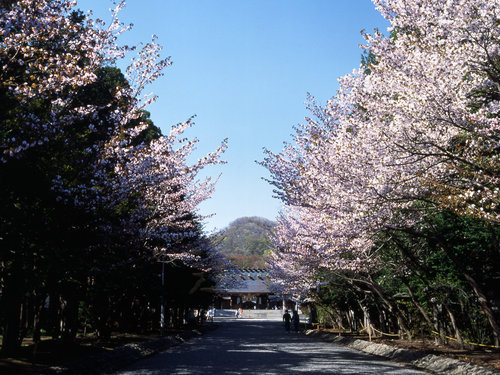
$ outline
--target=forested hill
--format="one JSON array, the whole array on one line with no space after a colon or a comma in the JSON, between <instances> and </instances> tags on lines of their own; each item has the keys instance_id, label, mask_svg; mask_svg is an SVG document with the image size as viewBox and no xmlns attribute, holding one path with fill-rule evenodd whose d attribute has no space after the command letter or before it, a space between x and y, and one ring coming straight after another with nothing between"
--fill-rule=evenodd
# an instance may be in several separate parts
<instances>
[{"instance_id":1,"label":"forested hill","mask_svg":"<svg viewBox=\"0 0 500 375\"><path fill-rule=\"evenodd\" d=\"M224 229L214 235L212 239L226 256L237 266L241 268L260 268L265 267L264 255L269 251L271 243L268 237L275 225L275 223L267 219L259 217L242 217L232 222Z\"/></svg>"}]
</instances>

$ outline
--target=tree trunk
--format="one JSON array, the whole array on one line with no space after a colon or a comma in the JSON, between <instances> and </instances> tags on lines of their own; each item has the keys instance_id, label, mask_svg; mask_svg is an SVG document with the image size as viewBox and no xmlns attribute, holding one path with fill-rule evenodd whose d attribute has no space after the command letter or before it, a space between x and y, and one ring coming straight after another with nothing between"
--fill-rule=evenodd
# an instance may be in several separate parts
<instances>
[{"instance_id":1,"label":"tree trunk","mask_svg":"<svg viewBox=\"0 0 500 375\"><path fill-rule=\"evenodd\" d=\"M449 317L452 324L453 329L455 333L455 337L460 345L461 349L462 348L464 347L462 338L460 332L456 323L456 320L454 315L452 311L451 311L446 303L444 303L444 307L447 312Z\"/></svg>"},{"instance_id":2,"label":"tree trunk","mask_svg":"<svg viewBox=\"0 0 500 375\"><path fill-rule=\"evenodd\" d=\"M464 277L469 283L476 294L478 298L481 308L483 312L487 318L492 330L495 347L500 345L499 337L500 339L500 326L496 320L492 309L489 305L486 295L482 289L479 283L467 272L466 268L461 260L456 257L452 250L447 247L445 242L438 238L437 238L443 250L448 256L460 271Z\"/></svg>"},{"instance_id":3,"label":"tree trunk","mask_svg":"<svg viewBox=\"0 0 500 375\"><path fill-rule=\"evenodd\" d=\"M471 286L478 297L482 310L486 316L491 327L492 327L494 339L494 345L499 347L500 343L499 339L500 337L500 327L494 316L494 314L490 306L489 306L487 298L485 294L482 289L473 277L470 276L467 272L463 271L462 273Z\"/></svg>"},{"instance_id":4,"label":"tree trunk","mask_svg":"<svg viewBox=\"0 0 500 375\"><path fill-rule=\"evenodd\" d=\"M444 340L444 338L443 340L444 335L440 318L440 309L438 305L433 301L430 302L432 302L433 310L433 318L434 324L433 324L435 332L437 333L435 340L435 345L439 345L443 344Z\"/></svg>"},{"instance_id":5,"label":"tree trunk","mask_svg":"<svg viewBox=\"0 0 500 375\"><path fill-rule=\"evenodd\" d=\"M338 327L339 333L345 329L343 322L342 313L338 310L334 310L334 314L337 327Z\"/></svg>"},{"instance_id":6,"label":"tree trunk","mask_svg":"<svg viewBox=\"0 0 500 375\"><path fill-rule=\"evenodd\" d=\"M5 308L5 320L3 332L4 332L2 342L2 353L5 355L9 355L13 353L18 349L19 345L19 316L21 312L21 303L16 301L10 301Z\"/></svg>"},{"instance_id":7,"label":"tree trunk","mask_svg":"<svg viewBox=\"0 0 500 375\"><path fill-rule=\"evenodd\" d=\"M363 305L361 301L358 301L359 304L363 312L363 325L365 329L369 336L369 340L371 343L372 334L373 336L372 330L370 317L369 310L367 306Z\"/></svg>"},{"instance_id":8,"label":"tree trunk","mask_svg":"<svg viewBox=\"0 0 500 375\"><path fill-rule=\"evenodd\" d=\"M66 343L71 343L75 341L76 336L78 328L78 306L79 302L77 298L69 298L66 303L64 311L64 329L62 333L62 341Z\"/></svg>"},{"instance_id":9,"label":"tree trunk","mask_svg":"<svg viewBox=\"0 0 500 375\"><path fill-rule=\"evenodd\" d=\"M387 332L387 329L385 315L385 309L376 301L374 301L375 306L377 310L378 315L378 319L379 323L380 331L385 332Z\"/></svg>"},{"instance_id":10,"label":"tree trunk","mask_svg":"<svg viewBox=\"0 0 500 375\"><path fill-rule=\"evenodd\" d=\"M52 339L58 339L60 335L60 300L59 295L52 291L49 295L49 307L48 311L49 327L49 332Z\"/></svg>"},{"instance_id":11,"label":"tree trunk","mask_svg":"<svg viewBox=\"0 0 500 375\"><path fill-rule=\"evenodd\" d=\"M412 338L411 333L407 326L405 322L405 318L400 311L385 295L381 287L375 282L371 276L368 277L370 287L382 300L387 306L390 313L394 314L398 322L400 328L408 337L410 342Z\"/></svg>"},{"instance_id":12,"label":"tree trunk","mask_svg":"<svg viewBox=\"0 0 500 375\"><path fill-rule=\"evenodd\" d=\"M311 305L310 308L310 313L311 323L317 323L318 321L317 309L316 308L314 305Z\"/></svg>"},{"instance_id":13,"label":"tree trunk","mask_svg":"<svg viewBox=\"0 0 500 375\"><path fill-rule=\"evenodd\" d=\"M348 323L349 329L352 333L353 332L356 330L356 318L353 311L351 310L347 310L349 311L344 312L346 319Z\"/></svg>"},{"instance_id":14,"label":"tree trunk","mask_svg":"<svg viewBox=\"0 0 500 375\"><path fill-rule=\"evenodd\" d=\"M431 319L423 307L416 299L412 290L409 286L409 285L405 283L411 299L413 303L417 308L426 322L427 322L430 328L431 326L432 328L433 324Z\"/></svg>"},{"instance_id":15,"label":"tree trunk","mask_svg":"<svg viewBox=\"0 0 500 375\"><path fill-rule=\"evenodd\" d=\"M35 359L37 354L38 346L41 340L40 323L40 317L41 311L43 308L43 302L42 300L40 304L35 302L36 306L34 313L33 320L33 344L34 342L33 349L33 359Z\"/></svg>"},{"instance_id":16,"label":"tree trunk","mask_svg":"<svg viewBox=\"0 0 500 375\"><path fill-rule=\"evenodd\" d=\"M95 307L97 320L97 325L96 329L99 339L108 339L111 333L109 327L108 323L109 315L109 299L105 296L101 296L101 298L97 298L95 303Z\"/></svg>"},{"instance_id":17,"label":"tree trunk","mask_svg":"<svg viewBox=\"0 0 500 375\"><path fill-rule=\"evenodd\" d=\"M21 306L22 306L23 290L21 279L15 269L13 270L11 275L6 280L2 304L4 309L4 322L2 344L2 353L5 355L9 355L16 352L20 345L19 339L20 327L20 320L22 311Z\"/></svg>"}]
</instances>

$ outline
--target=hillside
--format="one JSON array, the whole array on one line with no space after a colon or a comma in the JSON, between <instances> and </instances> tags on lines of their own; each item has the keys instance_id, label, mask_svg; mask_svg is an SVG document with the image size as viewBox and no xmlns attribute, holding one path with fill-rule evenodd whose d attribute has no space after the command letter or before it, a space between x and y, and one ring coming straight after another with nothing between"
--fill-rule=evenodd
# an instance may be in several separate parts
<instances>
[{"instance_id":1,"label":"hillside","mask_svg":"<svg viewBox=\"0 0 500 375\"><path fill-rule=\"evenodd\" d=\"M242 217L232 222L225 228L214 235L212 239L217 246L235 265L241 268L260 268L265 267L264 255L270 250L271 243L268 237L274 227L275 223L267 219L259 217Z\"/></svg>"}]
</instances>

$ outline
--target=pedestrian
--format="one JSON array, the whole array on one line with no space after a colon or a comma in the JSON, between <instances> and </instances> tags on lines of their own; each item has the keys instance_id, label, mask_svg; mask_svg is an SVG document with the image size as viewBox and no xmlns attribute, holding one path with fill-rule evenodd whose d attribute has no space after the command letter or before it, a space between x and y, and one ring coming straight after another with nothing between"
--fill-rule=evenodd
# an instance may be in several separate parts
<instances>
[{"instance_id":1,"label":"pedestrian","mask_svg":"<svg viewBox=\"0 0 500 375\"><path fill-rule=\"evenodd\" d=\"M206 317L207 321L213 322L213 319L214 315L212 307L211 309L210 307L206 314Z\"/></svg>"},{"instance_id":2,"label":"pedestrian","mask_svg":"<svg viewBox=\"0 0 500 375\"><path fill-rule=\"evenodd\" d=\"M193 327L196 326L197 322L197 319L194 313L193 309L189 308L187 313L186 320L188 325Z\"/></svg>"},{"instance_id":3,"label":"pedestrian","mask_svg":"<svg viewBox=\"0 0 500 375\"><path fill-rule=\"evenodd\" d=\"M297 310L294 310L292 316L291 320L293 325L293 328L295 332L298 332L299 328L300 318Z\"/></svg>"},{"instance_id":4,"label":"pedestrian","mask_svg":"<svg viewBox=\"0 0 500 375\"><path fill-rule=\"evenodd\" d=\"M290 331L291 315L289 313L287 309L286 309L284 314L283 315L283 320L285 329L287 332L291 332Z\"/></svg>"}]
</instances>

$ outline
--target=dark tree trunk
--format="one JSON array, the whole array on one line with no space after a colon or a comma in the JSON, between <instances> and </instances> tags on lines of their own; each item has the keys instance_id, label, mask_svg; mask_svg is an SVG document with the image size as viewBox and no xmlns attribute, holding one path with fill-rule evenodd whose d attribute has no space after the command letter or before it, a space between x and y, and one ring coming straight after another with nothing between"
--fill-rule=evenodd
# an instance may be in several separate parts
<instances>
[{"instance_id":1,"label":"dark tree trunk","mask_svg":"<svg viewBox=\"0 0 500 375\"><path fill-rule=\"evenodd\" d=\"M49 332L50 336L54 339L58 339L60 335L60 299L58 294L53 292L49 294L49 307L48 312L49 328Z\"/></svg>"},{"instance_id":2,"label":"dark tree trunk","mask_svg":"<svg viewBox=\"0 0 500 375\"><path fill-rule=\"evenodd\" d=\"M387 307L389 312L395 316L398 322L399 327L407 336L410 342L412 338L411 333L405 322L406 320L397 306L396 307L385 294L380 286L375 282L371 276L368 277L370 287L381 299Z\"/></svg>"},{"instance_id":3,"label":"dark tree trunk","mask_svg":"<svg viewBox=\"0 0 500 375\"><path fill-rule=\"evenodd\" d=\"M2 353L5 355L9 355L16 352L20 345L19 336L20 338L20 318L22 311L21 307L22 303L23 290L21 282L16 275L12 275L8 280L7 285L5 286L3 298L4 316L4 321L2 345Z\"/></svg>"},{"instance_id":4,"label":"dark tree trunk","mask_svg":"<svg viewBox=\"0 0 500 375\"><path fill-rule=\"evenodd\" d=\"M66 343L70 343L75 341L76 336L79 325L78 322L78 306L79 302L77 298L70 298L67 302L64 311L64 329L62 333L62 341Z\"/></svg>"},{"instance_id":5,"label":"dark tree trunk","mask_svg":"<svg viewBox=\"0 0 500 375\"><path fill-rule=\"evenodd\" d=\"M464 347L463 342L463 340L460 333L455 317L453 313L449 308L449 306L445 303L444 302L444 307L447 312L449 317L452 324L453 329L455 333L455 337L460 345L461 349L462 348Z\"/></svg>"},{"instance_id":6,"label":"dark tree trunk","mask_svg":"<svg viewBox=\"0 0 500 375\"><path fill-rule=\"evenodd\" d=\"M463 272L463 274L466 279L472 287L478 298L482 310L486 316L490 325L492 329L494 340L494 345L499 347L500 343L500 326L496 320L493 311L489 305L488 300L485 294L477 281L466 272Z\"/></svg>"},{"instance_id":7,"label":"dark tree trunk","mask_svg":"<svg viewBox=\"0 0 500 375\"><path fill-rule=\"evenodd\" d=\"M475 278L466 271L466 268L461 260L456 257L453 251L449 250L443 242L441 243L442 248L457 267L470 285L477 296L482 310L486 317L492 329L493 337L495 346L499 346L500 342L500 326L496 319L485 292Z\"/></svg>"},{"instance_id":8,"label":"dark tree trunk","mask_svg":"<svg viewBox=\"0 0 500 375\"><path fill-rule=\"evenodd\" d=\"M405 283L406 286L413 304L417 307L418 311L419 311L426 322L427 322L430 328L431 326L432 328L433 324L431 319L421 304L417 301L413 292L409 285Z\"/></svg>"},{"instance_id":9,"label":"dark tree trunk","mask_svg":"<svg viewBox=\"0 0 500 375\"><path fill-rule=\"evenodd\" d=\"M34 342L33 351L33 358L35 358L37 354L38 348L38 346L41 340L40 322L40 318L41 312L43 308L43 300L41 301L35 300L35 306L36 306L33 317L33 344Z\"/></svg>"}]
</instances>

